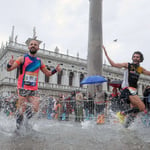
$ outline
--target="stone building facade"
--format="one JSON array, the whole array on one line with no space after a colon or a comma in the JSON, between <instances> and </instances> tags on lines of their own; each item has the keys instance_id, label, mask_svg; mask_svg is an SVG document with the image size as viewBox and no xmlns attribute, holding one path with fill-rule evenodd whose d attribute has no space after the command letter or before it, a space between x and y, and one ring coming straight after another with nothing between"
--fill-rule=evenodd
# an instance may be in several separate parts
<instances>
[{"instance_id":1,"label":"stone building facade","mask_svg":"<svg viewBox=\"0 0 150 150\"><path fill-rule=\"evenodd\" d=\"M37 56L41 58L46 66L50 69L53 69L57 64L61 64L62 70L60 73L56 73L56 74L50 77L46 77L41 71L39 74L39 90L41 94L46 95L57 96L60 94L67 94L72 92L73 91L79 90L85 93L86 93L87 85L80 85L80 83L83 79L83 78L87 76L87 60L79 58L79 55L76 57L69 56L68 54L63 54L59 53L59 49L56 47L54 51L47 50L44 48L39 50ZM6 66L8 62L12 55L14 56L14 59L26 53L28 53L28 48L26 45L18 43L17 42L16 40L14 41L12 36L11 36L8 43L7 42L5 46L2 45L0 49L0 95L11 95L12 93L16 93L17 89L16 84L17 86L17 81L19 70L20 69L16 69L10 72L6 72ZM112 87L109 86L109 82L113 80L122 80L123 78L123 69L120 69L109 66L105 64L103 64L103 71L102 75L109 81L107 83L103 83L103 89L107 92L111 92L112 88ZM147 76L141 75L139 83L138 90L139 95L142 95L142 93L144 89L147 85L150 85L150 77Z\"/></svg>"}]
</instances>

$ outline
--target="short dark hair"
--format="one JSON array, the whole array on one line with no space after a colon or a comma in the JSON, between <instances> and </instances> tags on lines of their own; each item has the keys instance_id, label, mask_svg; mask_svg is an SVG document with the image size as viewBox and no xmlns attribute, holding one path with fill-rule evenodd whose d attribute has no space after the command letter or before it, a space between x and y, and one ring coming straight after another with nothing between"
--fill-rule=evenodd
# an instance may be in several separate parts
<instances>
[{"instance_id":1,"label":"short dark hair","mask_svg":"<svg viewBox=\"0 0 150 150\"><path fill-rule=\"evenodd\" d=\"M140 55L140 62L143 62L144 58L143 54L139 51L135 51L132 56L133 59L134 54L136 54Z\"/></svg>"}]
</instances>

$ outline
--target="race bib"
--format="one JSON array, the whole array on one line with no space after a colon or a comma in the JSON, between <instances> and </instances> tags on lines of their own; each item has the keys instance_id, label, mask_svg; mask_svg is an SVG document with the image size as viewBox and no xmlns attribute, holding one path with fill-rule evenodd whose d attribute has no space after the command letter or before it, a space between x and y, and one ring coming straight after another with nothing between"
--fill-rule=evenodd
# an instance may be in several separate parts
<instances>
[{"instance_id":1,"label":"race bib","mask_svg":"<svg viewBox=\"0 0 150 150\"><path fill-rule=\"evenodd\" d=\"M36 85L37 75L37 73L30 72L26 72L25 75L24 83L25 85L34 86Z\"/></svg>"}]
</instances>

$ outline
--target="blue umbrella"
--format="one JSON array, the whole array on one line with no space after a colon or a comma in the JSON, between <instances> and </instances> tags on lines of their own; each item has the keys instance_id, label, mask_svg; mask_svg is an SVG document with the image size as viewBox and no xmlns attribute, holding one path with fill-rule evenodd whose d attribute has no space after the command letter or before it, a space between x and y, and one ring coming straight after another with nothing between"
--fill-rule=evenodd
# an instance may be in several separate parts
<instances>
[{"instance_id":1,"label":"blue umbrella","mask_svg":"<svg viewBox=\"0 0 150 150\"><path fill-rule=\"evenodd\" d=\"M107 80L102 76L96 75L92 75L94 76L89 76L85 78L81 81L81 84L93 84L107 82Z\"/></svg>"}]
</instances>

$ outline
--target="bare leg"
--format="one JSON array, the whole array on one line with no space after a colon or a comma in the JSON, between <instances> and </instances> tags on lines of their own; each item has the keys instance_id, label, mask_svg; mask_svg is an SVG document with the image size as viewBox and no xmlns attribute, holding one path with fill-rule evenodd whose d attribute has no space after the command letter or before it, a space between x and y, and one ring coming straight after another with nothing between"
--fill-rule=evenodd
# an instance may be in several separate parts
<instances>
[{"instance_id":1,"label":"bare leg","mask_svg":"<svg viewBox=\"0 0 150 150\"><path fill-rule=\"evenodd\" d=\"M134 95L135 96L131 95L130 94L129 99L130 101L133 106L134 107L138 107L140 111L144 111L145 109L145 105L139 97L140 96Z\"/></svg>"},{"instance_id":2,"label":"bare leg","mask_svg":"<svg viewBox=\"0 0 150 150\"><path fill-rule=\"evenodd\" d=\"M33 110L34 112L38 112L39 108L39 97L31 96L30 98L29 96L29 101L32 105L33 106Z\"/></svg>"},{"instance_id":3,"label":"bare leg","mask_svg":"<svg viewBox=\"0 0 150 150\"><path fill-rule=\"evenodd\" d=\"M19 96L18 101L18 110L20 114L24 114L22 113L24 112L26 107L25 103L26 101L26 97Z\"/></svg>"},{"instance_id":4,"label":"bare leg","mask_svg":"<svg viewBox=\"0 0 150 150\"><path fill-rule=\"evenodd\" d=\"M26 98L24 97L19 96L18 103L18 105L16 117L16 125L17 129L20 129L20 125L22 124L23 118L23 112L24 112L26 107L25 104Z\"/></svg>"}]
</instances>

